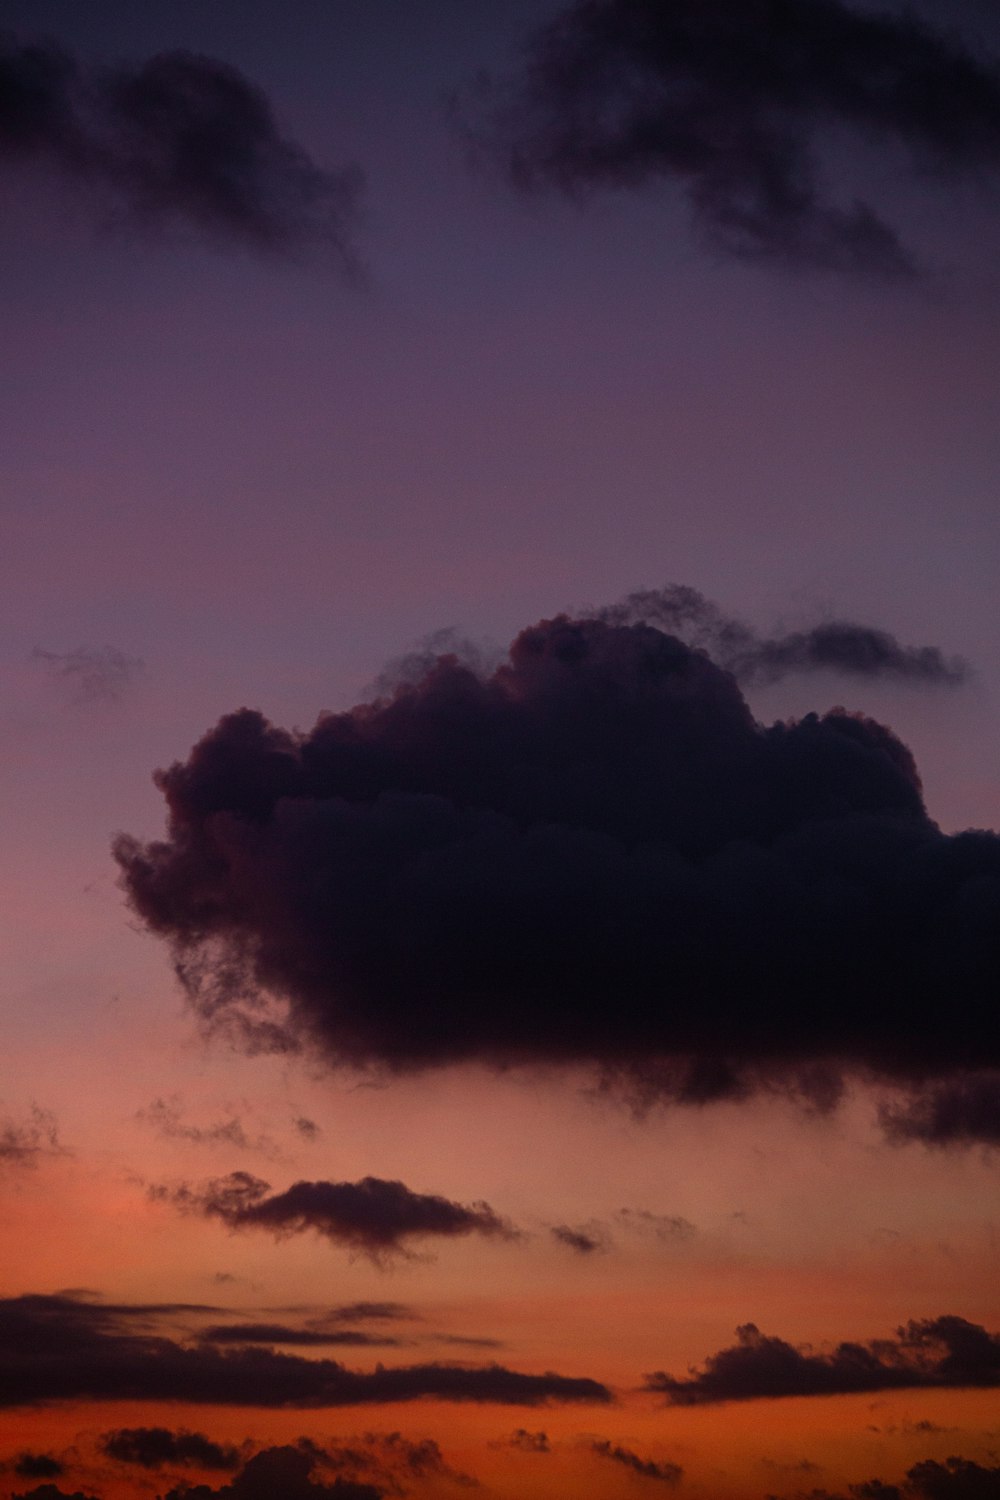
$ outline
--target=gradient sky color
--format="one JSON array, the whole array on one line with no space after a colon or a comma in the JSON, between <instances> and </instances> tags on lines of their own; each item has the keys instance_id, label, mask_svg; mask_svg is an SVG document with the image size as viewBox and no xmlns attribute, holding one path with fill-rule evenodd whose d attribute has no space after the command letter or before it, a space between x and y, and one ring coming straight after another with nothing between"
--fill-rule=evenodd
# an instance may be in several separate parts
<instances>
[{"instance_id":1,"label":"gradient sky color","mask_svg":"<svg viewBox=\"0 0 1000 1500\"><path fill-rule=\"evenodd\" d=\"M329 1455L291 1500L373 1500L374 1493L521 1500L842 1496L872 1478L900 1486L912 1465L958 1457L1000 1473L1000 1382L671 1406L645 1377L701 1369L747 1325L813 1352L895 1338L906 1323L952 1315L999 1332L997 1140L950 1148L889 1140L877 1124L881 1090L856 1080L830 1113L783 1097L640 1109L585 1068L464 1066L388 1078L331 1066L314 1052L249 1054L201 1033L161 943L127 906L110 846L115 834L160 838L165 810L151 772L181 759L221 715L246 705L297 729L372 697L385 667L450 630L491 658L534 621L612 604L636 588L685 583L764 634L849 619L971 664L958 686L814 671L745 687L763 724L843 705L890 725L917 758L928 811L944 831L997 828L1000 796L1000 522L1000 205L996 165L970 177L912 173L903 146L832 127L822 141L826 180L839 201L866 195L898 229L927 270L902 281L736 259L699 238L676 183L573 197L517 194L455 129L453 97L474 98L477 75L516 76L526 37L563 8L546 0L149 1L3 0L0 26L17 43L50 39L92 72L176 51L217 59L264 92L282 133L323 170L364 174L348 233L363 275L313 244L286 254L178 215L135 224L109 186L0 151L0 313L4 358L0 629L4 787L3 1054L0 1094L0 1496L28 1495L39 1485L118 1500L204 1485L255 1500L247 1466L259 1451L309 1438ZM114 1333L204 1351L203 1329L222 1323L351 1329L371 1341L277 1350L348 1367L488 1368L600 1383L610 1401L412 1398L294 1406L85 1390L23 1400L3 1330L16 1298L57 1296L115 1313ZM184 1196L237 1171L271 1186L381 1178L465 1206L485 1202L518 1233L432 1235L375 1258L308 1228L276 1235L201 1212ZM987 0L856 3L859 13L918 13L999 73L1000 16ZM147 1468L106 1452L108 1433L158 1427L240 1449L229 1470L172 1457Z\"/></svg>"}]
</instances>

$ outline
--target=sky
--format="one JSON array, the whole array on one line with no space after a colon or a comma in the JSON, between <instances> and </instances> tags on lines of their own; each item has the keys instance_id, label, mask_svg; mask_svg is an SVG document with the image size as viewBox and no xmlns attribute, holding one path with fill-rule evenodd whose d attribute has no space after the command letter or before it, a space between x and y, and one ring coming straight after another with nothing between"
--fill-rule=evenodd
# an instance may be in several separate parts
<instances>
[{"instance_id":1,"label":"sky","mask_svg":"<svg viewBox=\"0 0 1000 1500\"><path fill-rule=\"evenodd\" d=\"M2 450L3 1065L0 1080L0 1497L204 1500L577 1500L983 1500L1000 1495L1000 1022L1000 698L996 473L1000 456L1000 18L988 0L512 0L484 7L457 0L0 3Z\"/></svg>"}]
</instances>

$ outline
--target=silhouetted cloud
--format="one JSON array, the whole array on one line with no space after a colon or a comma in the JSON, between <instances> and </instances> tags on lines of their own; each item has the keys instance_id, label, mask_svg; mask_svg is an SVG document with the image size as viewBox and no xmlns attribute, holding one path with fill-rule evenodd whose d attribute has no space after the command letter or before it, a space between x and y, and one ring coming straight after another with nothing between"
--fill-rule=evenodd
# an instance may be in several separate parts
<instances>
[{"instance_id":1,"label":"silhouetted cloud","mask_svg":"<svg viewBox=\"0 0 1000 1500\"><path fill-rule=\"evenodd\" d=\"M384 1334L374 1334L347 1328L323 1330L273 1323L212 1324L199 1330L199 1339L206 1343L231 1345L246 1344L278 1344L306 1346L397 1346L401 1340Z\"/></svg>"},{"instance_id":2,"label":"silhouetted cloud","mask_svg":"<svg viewBox=\"0 0 1000 1500\"><path fill-rule=\"evenodd\" d=\"M65 51L49 42L25 42L0 34L0 163L54 170L97 191L125 224L141 229L188 228L207 238L264 252L289 254L318 249L353 275L359 268L350 242L363 180L356 166L331 173L316 166L300 147L281 136L267 97L235 68L215 59L183 51L165 52L132 67L83 67Z\"/></svg>"},{"instance_id":3,"label":"silhouetted cloud","mask_svg":"<svg viewBox=\"0 0 1000 1500\"><path fill-rule=\"evenodd\" d=\"M432 1480L437 1482L446 1481L464 1488L477 1486L477 1480L447 1463L438 1443L432 1439L410 1440L398 1432L380 1433L368 1432L342 1442L317 1444L308 1439L300 1439L298 1445L328 1470L355 1482L363 1480L376 1484L382 1492L397 1495L407 1494L411 1483Z\"/></svg>"},{"instance_id":4,"label":"silhouetted cloud","mask_svg":"<svg viewBox=\"0 0 1000 1500\"><path fill-rule=\"evenodd\" d=\"M13 1464L13 1472L21 1478L51 1479L61 1476L65 1471L65 1464L53 1455L47 1453L21 1452L16 1458Z\"/></svg>"},{"instance_id":5,"label":"silhouetted cloud","mask_svg":"<svg viewBox=\"0 0 1000 1500\"><path fill-rule=\"evenodd\" d=\"M589 1447L593 1453L617 1463L642 1478L663 1482L675 1486L683 1476L684 1471L682 1467L669 1461L659 1462L642 1458L627 1448L613 1444L607 1440L594 1440Z\"/></svg>"},{"instance_id":6,"label":"silhouetted cloud","mask_svg":"<svg viewBox=\"0 0 1000 1500\"><path fill-rule=\"evenodd\" d=\"M432 1397L448 1401L537 1406L553 1401L609 1403L612 1393L596 1380L554 1374L522 1374L499 1365L473 1366L432 1363L356 1372L328 1359L315 1360L253 1346L222 1350L207 1344L187 1345L160 1332L158 1319L184 1311L207 1311L195 1306L106 1304L64 1295L28 1295L0 1300L0 1407L10 1408L62 1400L175 1400L202 1405L319 1408L391 1403Z\"/></svg>"},{"instance_id":7,"label":"silhouetted cloud","mask_svg":"<svg viewBox=\"0 0 1000 1500\"><path fill-rule=\"evenodd\" d=\"M550 1226L550 1234L558 1243L581 1255L588 1255L608 1249L610 1244L609 1237L600 1227L593 1224L576 1228L563 1224Z\"/></svg>"},{"instance_id":8,"label":"silhouetted cloud","mask_svg":"<svg viewBox=\"0 0 1000 1500\"><path fill-rule=\"evenodd\" d=\"M100 1500L100 1497L78 1491L72 1493L66 1492L53 1484L43 1484L27 1492L19 1492L11 1494L10 1500Z\"/></svg>"},{"instance_id":9,"label":"silhouetted cloud","mask_svg":"<svg viewBox=\"0 0 1000 1500\"><path fill-rule=\"evenodd\" d=\"M522 1452L534 1454L548 1454L552 1451L549 1439L545 1431L532 1431L521 1428L517 1428L511 1435L491 1444L494 1447L509 1447Z\"/></svg>"},{"instance_id":10,"label":"silhouetted cloud","mask_svg":"<svg viewBox=\"0 0 1000 1500\"><path fill-rule=\"evenodd\" d=\"M920 1461L908 1470L905 1481L898 1485L886 1483L878 1478L847 1486L850 1500L995 1500L1000 1491L1000 1467L985 1466L961 1457L951 1456L943 1463L931 1459ZM811 1490L807 1496L799 1496L796 1500L848 1500L844 1497L824 1490Z\"/></svg>"},{"instance_id":11,"label":"silhouetted cloud","mask_svg":"<svg viewBox=\"0 0 1000 1500\"><path fill-rule=\"evenodd\" d=\"M646 1388L665 1394L672 1405L691 1405L748 1399L845 1394L917 1387L954 1387L991 1388L1000 1386L1000 1334L990 1334L981 1326L952 1315L910 1322L891 1339L839 1344L830 1352L814 1353L809 1346L796 1347L779 1338L764 1336L753 1323L737 1328L738 1343L706 1358L702 1371L691 1369L685 1379L659 1372L646 1376Z\"/></svg>"},{"instance_id":12,"label":"silhouetted cloud","mask_svg":"<svg viewBox=\"0 0 1000 1500\"><path fill-rule=\"evenodd\" d=\"M66 652L56 652L36 648L32 654L33 659L45 664L52 675L71 688L73 703L112 702L120 700L144 671L145 665L142 659L130 656L112 646L96 647L82 646Z\"/></svg>"},{"instance_id":13,"label":"silhouetted cloud","mask_svg":"<svg viewBox=\"0 0 1000 1500\"><path fill-rule=\"evenodd\" d=\"M26 1117L19 1119L9 1116L0 1117L0 1166L34 1166L42 1157L64 1154L65 1148L60 1144L55 1116L33 1104Z\"/></svg>"},{"instance_id":14,"label":"silhouetted cloud","mask_svg":"<svg viewBox=\"0 0 1000 1500\"><path fill-rule=\"evenodd\" d=\"M785 630L769 635L760 633L735 616L729 615L695 589L684 585L667 585L661 588L635 591L616 604L589 613L611 625L651 624L706 652L711 659L748 685L771 683L790 675L827 671L847 676L905 682L927 686L957 686L969 680L970 668L960 657L946 657L937 646L905 647L889 632L857 622L841 620L824 621L805 629Z\"/></svg>"},{"instance_id":15,"label":"silhouetted cloud","mask_svg":"<svg viewBox=\"0 0 1000 1500\"><path fill-rule=\"evenodd\" d=\"M1000 1148L1000 1071L963 1074L913 1094L903 1102L887 1102L880 1108L880 1122L891 1140L902 1142L914 1140L941 1147L979 1143Z\"/></svg>"},{"instance_id":16,"label":"silhouetted cloud","mask_svg":"<svg viewBox=\"0 0 1000 1500\"><path fill-rule=\"evenodd\" d=\"M204 1434L183 1429L173 1430L160 1427L118 1429L104 1433L99 1440L100 1451L111 1459L153 1470L169 1466L188 1466L201 1469L229 1471L239 1468L242 1460L240 1450L232 1445L215 1443Z\"/></svg>"},{"instance_id":17,"label":"silhouetted cloud","mask_svg":"<svg viewBox=\"0 0 1000 1500\"><path fill-rule=\"evenodd\" d=\"M131 904L151 929L170 940L182 980L203 1023L240 1039L263 1024L338 1063L403 1071L457 1062L591 1064L638 1095L698 1104L777 1087L832 1105L844 1070L920 1087L970 1069L1000 1068L1000 960L994 939L1000 900L1000 836L984 831L945 836L926 814L913 755L887 727L844 709L764 726L755 720L734 679L702 652L653 626L559 617L522 632L505 664L485 679L448 657L390 698L321 717L310 733L282 731L248 708L224 718L189 755L156 777L170 809L168 839L145 844L123 835L115 845Z\"/></svg>"},{"instance_id":18,"label":"silhouetted cloud","mask_svg":"<svg viewBox=\"0 0 1000 1500\"><path fill-rule=\"evenodd\" d=\"M313 1478L318 1456L299 1445L266 1448L253 1456L229 1484L216 1489L201 1485L170 1490L164 1500L274 1500L278 1495L283 1500L381 1500L386 1491L374 1485L356 1482L337 1474L330 1483Z\"/></svg>"},{"instance_id":19,"label":"silhouetted cloud","mask_svg":"<svg viewBox=\"0 0 1000 1500\"><path fill-rule=\"evenodd\" d=\"M453 1238L474 1233L489 1237L514 1238L514 1229L484 1202L462 1205L440 1196L413 1192L401 1182L367 1177L355 1182L299 1181L283 1192L269 1195L269 1184L245 1172L236 1172L199 1186L153 1187L150 1194L184 1209L220 1219L231 1229L258 1228L283 1236L314 1230L334 1243L376 1259L407 1252L411 1241L437 1237Z\"/></svg>"},{"instance_id":20,"label":"silhouetted cloud","mask_svg":"<svg viewBox=\"0 0 1000 1500\"><path fill-rule=\"evenodd\" d=\"M833 135L853 131L857 142L907 146L923 182L970 173L987 177L1000 169L1000 70L990 61L977 59L952 35L937 31L910 15L881 15L851 8L840 0L806 0L780 5L724 0L578 0L532 35L520 77L498 84L487 81L459 108L468 136L501 160L515 184L527 189L554 187L579 196L602 188L639 189L663 181L683 187L696 225L711 244L738 258L898 278L913 274L915 261L893 228L865 201L837 202L830 196L815 150Z\"/></svg>"}]
</instances>

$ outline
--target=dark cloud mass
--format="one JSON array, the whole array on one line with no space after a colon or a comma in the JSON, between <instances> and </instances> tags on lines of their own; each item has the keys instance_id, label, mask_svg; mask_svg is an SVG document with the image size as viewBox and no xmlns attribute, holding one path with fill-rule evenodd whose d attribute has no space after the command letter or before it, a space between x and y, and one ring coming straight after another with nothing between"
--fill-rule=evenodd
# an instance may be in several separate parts
<instances>
[{"instance_id":1,"label":"dark cloud mass","mask_svg":"<svg viewBox=\"0 0 1000 1500\"><path fill-rule=\"evenodd\" d=\"M337 1474L328 1484L322 1477L314 1477L318 1455L299 1446L288 1445L264 1449L253 1456L229 1484L217 1489L202 1485L181 1487L169 1491L164 1500L275 1500L279 1496L284 1500L382 1500L386 1490L375 1485L356 1482Z\"/></svg>"},{"instance_id":2,"label":"dark cloud mass","mask_svg":"<svg viewBox=\"0 0 1000 1500\"><path fill-rule=\"evenodd\" d=\"M256 1040L262 1023L275 1032L275 1045L310 1045L336 1063L402 1071L458 1062L590 1064L642 1093L697 1103L781 1086L830 1104L844 1069L915 1088L1000 1067L1000 837L988 831L945 836L925 813L913 755L885 726L842 709L767 726L756 722L733 677L700 651L650 624L558 617L521 632L506 662L485 678L449 656L389 697L321 718L309 734L278 729L249 708L227 716L179 763L156 775L170 810L167 840L146 844L122 835L115 846L130 902L151 929L172 943L180 976L204 1025ZM284 1020L273 1020L274 996L288 1007Z\"/></svg>"},{"instance_id":3,"label":"dark cloud mass","mask_svg":"<svg viewBox=\"0 0 1000 1500\"><path fill-rule=\"evenodd\" d=\"M843 1342L830 1352L817 1353L762 1334L753 1323L737 1329L737 1344L706 1358L702 1371L692 1369L684 1379L659 1371L647 1377L647 1388L664 1394L673 1405L697 1405L728 1401L799 1396L823 1396L922 1387L989 1388L1000 1387L1000 1334L991 1334L984 1328L953 1315L912 1322L897 1331L896 1338L860 1343Z\"/></svg>"},{"instance_id":4,"label":"dark cloud mass","mask_svg":"<svg viewBox=\"0 0 1000 1500\"><path fill-rule=\"evenodd\" d=\"M594 1380L553 1374L523 1374L498 1365L479 1366L424 1364L356 1372L328 1359L315 1360L253 1346L222 1350L207 1344L186 1345L158 1331L158 1316L173 1314L183 1309L104 1304L63 1295L28 1295L0 1300L0 1408L13 1408L60 1400L178 1400L196 1404L276 1408L330 1408L435 1398L448 1401L537 1406L553 1401L608 1403L612 1398L607 1388Z\"/></svg>"},{"instance_id":5,"label":"dark cloud mass","mask_svg":"<svg viewBox=\"0 0 1000 1500\"><path fill-rule=\"evenodd\" d=\"M595 1440L591 1445L591 1451L624 1467L639 1477L676 1485L683 1476L683 1467L669 1461L659 1462L642 1458L632 1451L607 1440Z\"/></svg>"},{"instance_id":6,"label":"dark cloud mass","mask_svg":"<svg viewBox=\"0 0 1000 1500\"><path fill-rule=\"evenodd\" d=\"M134 227L160 230L181 226L212 239L264 252L293 253L319 249L353 274L358 265L349 241L362 182L355 167L332 173L318 168L299 147L281 136L266 96L237 70L218 60L181 51L164 53L132 67L83 69L68 53L49 42L26 43L0 33L0 165L51 168L102 193L118 216Z\"/></svg>"},{"instance_id":7,"label":"dark cloud mass","mask_svg":"<svg viewBox=\"0 0 1000 1500\"><path fill-rule=\"evenodd\" d=\"M160 1427L147 1428L123 1428L104 1433L100 1440L101 1452L112 1459L152 1470L178 1465L210 1470L228 1471L237 1469L241 1462L240 1451L234 1446L215 1443L204 1434L183 1429L175 1431Z\"/></svg>"},{"instance_id":8,"label":"dark cloud mass","mask_svg":"<svg viewBox=\"0 0 1000 1500\"><path fill-rule=\"evenodd\" d=\"M66 1467L61 1460L50 1454L45 1453L21 1452L14 1461L13 1470L16 1475L23 1478L49 1479L58 1477L64 1473Z\"/></svg>"},{"instance_id":9,"label":"dark cloud mass","mask_svg":"<svg viewBox=\"0 0 1000 1500\"><path fill-rule=\"evenodd\" d=\"M400 1340L387 1335L372 1334L353 1329L334 1329L324 1330L272 1323L212 1324L199 1331L199 1339L205 1343L222 1345L261 1344L272 1345L281 1344L308 1347L337 1346L372 1347L398 1345Z\"/></svg>"},{"instance_id":10,"label":"dark cloud mass","mask_svg":"<svg viewBox=\"0 0 1000 1500\"><path fill-rule=\"evenodd\" d=\"M913 1140L940 1147L978 1143L1000 1148L1000 1071L948 1079L899 1104L885 1103L880 1112L881 1123L890 1139L900 1142Z\"/></svg>"},{"instance_id":11,"label":"dark cloud mass","mask_svg":"<svg viewBox=\"0 0 1000 1500\"><path fill-rule=\"evenodd\" d=\"M888 1484L877 1478L848 1486L849 1500L997 1500L1000 1495L1000 1467L989 1467L961 1457L951 1456L943 1463L930 1459L919 1462L908 1470L902 1485ZM847 1500L842 1496L836 1496L824 1490L814 1490L798 1500Z\"/></svg>"},{"instance_id":12,"label":"dark cloud mass","mask_svg":"<svg viewBox=\"0 0 1000 1500\"><path fill-rule=\"evenodd\" d=\"M401 1182L368 1177L357 1182L299 1181L282 1193L269 1194L269 1184L245 1172L236 1172L198 1187L153 1188L153 1197L169 1200L181 1208L220 1219L231 1229L259 1228L283 1236L314 1230L334 1243L377 1259L406 1252L411 1241L435 1237L453 1238L474 1233L490 1237L512 1238L516 1232L485 1203L462 1205L437 1195L414 1193Z\"/></svg>"},{"instance_id":13,"label":"dark cloud mass","mask_svg":"<svg viewBox=\"0 0 1000 1500\"><path fill-rule=\"evenodd\" d=\"M915 262L893 228L867 203L830 198L816 151L833 132L852 132L863 147L879 142L909 149L922 179L966 172L988 175L1000 169L1000 70L911 16L871 14L833 0L624 0L577 0L531 38L520 78L486 86L459 108L471 138L501 160L515 183L528 189L552 186L577 195L601 188L637 189L664 180L684 188L695 223L712 244L737 257L896 277L913 273Z\"/></svg>"}]
</instances>

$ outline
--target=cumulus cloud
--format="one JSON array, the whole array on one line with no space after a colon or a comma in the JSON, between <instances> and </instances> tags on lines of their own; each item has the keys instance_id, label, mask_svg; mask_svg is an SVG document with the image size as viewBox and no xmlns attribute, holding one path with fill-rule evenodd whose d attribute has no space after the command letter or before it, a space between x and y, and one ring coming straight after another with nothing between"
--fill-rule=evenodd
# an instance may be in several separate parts
<instances>
[{"instance_id":1,"label":"cumulus cloud","mask_svg":"<svg viewBox=\"0 0 1000 1500\"><path fill-rule=\"evenodd\" d=\"M116 1429L103 1434L99 1441L100 1452L116 1461L153 1470L169 1466L193 1467L200 1469L229 1471L237 1469L241 1462L241 1451L232 1445L215 1443L204 1434L185 1429L173 1430L160 1427Z\"/></svg>"},{"instance_id":2,"label":"cumulus cloud","mask_svg":"<svg viewBox=\"0 0 1000 1500\"><path fill-rule=\"evenodd\" d=\"M682 1467L670 1461L659 1462L642 1458L631 1450L606 1440L594 1440L590 1446L591 1452L618 1464L639 1477L674 1485L680 1482L684 1472Z\"/></svg>"},{"instance_id":3,"label":"cumulus cloud","mask_svg":"<svg viewBox=\"0 0 1000 1500\"><path fill-rule=\"evenodd\" d=\"M357 167L325 171L280 132L267 96L236 69L215 59L183 51L165 52L132 66L85 67L53 43L23 41L0 34L0 165L54 170L93 190L127 226L160 232L179 227L209 239L262 252L289 254L317 251L353 275L359 266L351 241L363 179Z\"/></svg>"},{"instance_id":4,"label":"cumulus cloud","mask_svg":"<svg viewBox=\"0 0 1000 1500\"><path fill-rule=\"evenodd\" d=\"M313 1230L334 1243L377 1260L407 1252L413 1241L436 1237L454 1238L474 1233L489 1237L512 1238L516 1232L483 1201L466 1206L438 1195L415 1193L399 1181L365 1177L357 1182L299 1181L283 1192L271 1194L269 1184L245 1172L235 1172L200 1186L156 1187L151 1190L153 1197L170 1201L182 1209L221 1219L230 1229L263 1229L281 1237Z\"/></svg>"},{"instance_id":5,"label":"cumulus cloud","mask_svg":"<svg viewBox=\"0 0 1000 1500\"><path fill-rule=\"evenodd\" d=\"M921 1387L991 1388L1000 1386L1000 1335L959 1317L947 1315L934 1319L909 1321L892 1339L841 1343L832 1350L816 1353L808 1346L794 1346L779 1338L763 1335L752 1322L737 1329L737 1344L708 1357L701 1370L690 1369L686 1377L678 1378L661 1371L646 1377L646 1388L664 1394L673 1405L697 1405L728 1401L799 1396L822 1396Z\"/></svg>"},{"instance_id":6,"label":"cumulus cloud","mask_svg":"<svg viewBox=\"0 0 1000 1500\"><path fill-rule=\"evenodd\" d=\"M381 1500L386 1491L372 1484L355 1482L337 1474L329 1484L313 1476L317 1466L317 1456L301 1446L287 1445L265 1449L251 1457L230 1483L216 1489L201 1485L180 1487L169 1491L164 1500L269 1500L279 1495L285 1500Z\"/></svg>"},{"instance_id":7,"label":"cumulus cloud","mask_svg":"<svg viewBox=\"0 0 1000 1500\"><path fill-rule=\"evenodd\" d=\"M607 1403L612 1399L609 1389L595 1380L548 1373L527 1375L498 1365L474 1366L433 1363L355 1371L329 1359L312 1359L252 1346L221 1350L209 1344L186 1344L161 1332L161 1319L185 1311L205 1312L204 1307L110 1304L63 1295L24 1295L0 1300L0 1409L70 1400L182 1401L195 1404L275 1408L329 1408L411 1401L431 1397L445 1401L537 1406L553 1401Z\"/></svg>"},{"instance_id":8,"label":"cumulus cloud","mask_svg":"<svg viewBox=\"0 0 1000 1500\"><path fill-rule=\"evenodd\" d=\"M311 732L284 731L248 708L224 717L188 756L156 776L170 811L167 839L146 843L121 835L115 849L132 909L172 946L178 971L202 1024L260 1046L260 1026L276 1028L274 1046L309 1046L335 1064L400 1072L460 1062L588 1064L642 1094L698 1104L776 1087L831 1104L845 1071L920 1089L970 1070L1000 1068L996 919L1000 904L1000 837L990 831L944 836L925 811L913 755L886 726L841 708L767 726L756 721L734 678L702 651L653 625L559 616L520 633L505 663L485 677L449 656L389 697L321 717Z\"/></svg>"},{"instance_id":9,"label":"cumulus cloud","mask_svg":"<svg viewBox=\"0 0 1000 1500\"><path fill-rule=\"evenodd\" d=\"M70 651L56 652L36 648L31 655L33 659L45 665L52 677L70 689L74 704L111 703L121 699L144 671L145 664L141 658L130 656L111 645L100 648L81 646Z\"/></svg>"},{"instance_id":10,"label":"cumulus cloud","mask_svg":"<svg viewBox=\"0 0 1000 1500\"><path fill-rule=\"evenodd\" d=\"M1000 169L1000 68L910 15L877 15L834 0L801 0L792 6L721 0L578 0L531 36L519 78L485 83L459 108L468 134L502 162L514 183L530 191L554 187L577 196L608 188L635 190L666 182L683 189L696 228L711 245L737 258L897 278L914 274L916 262L895 231L870 204L856 198L840 201L828 189L818 150L832 134L909 150L922 182L973 173L987 179Z\"/></svg>"}]
</instances>

